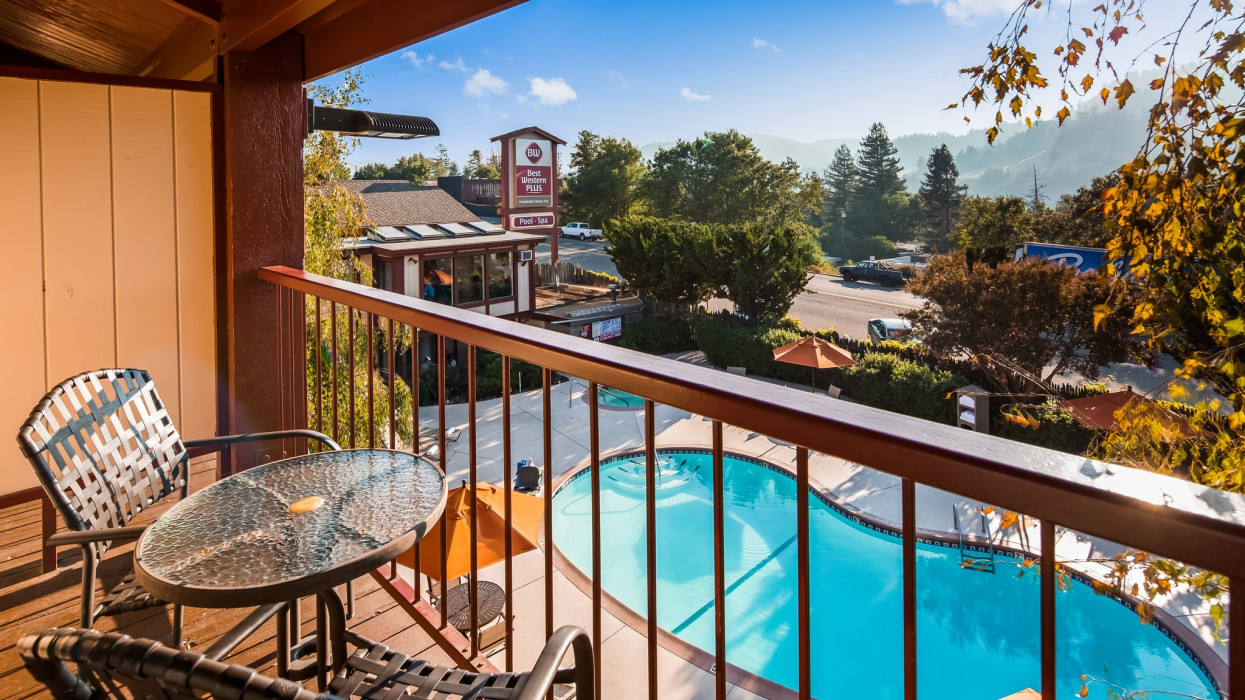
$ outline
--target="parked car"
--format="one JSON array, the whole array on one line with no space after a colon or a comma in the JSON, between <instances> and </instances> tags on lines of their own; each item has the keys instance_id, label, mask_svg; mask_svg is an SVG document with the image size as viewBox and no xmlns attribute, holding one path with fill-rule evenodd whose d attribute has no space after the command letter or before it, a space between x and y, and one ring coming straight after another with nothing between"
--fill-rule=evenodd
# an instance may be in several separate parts
<instances>
[{"instance_id":1,"label":"parked car","mask_svg":"<svg viewBox=\"0 0 1245 700\"><path fill-rule=\"evenodd\" d=\"M880 261L864 261L855 265L840 268L840 272L845 281L852 282L859 280L873 281L885 286L901 286L911 275L911 270Z\"/></svg>"},{"instance_id":2,"label":"parked car","mask_svg":"<svg viewBox=\"0 0 1245 700\"><path fill-rule=\"evenodd\" d=\"M920 342L912 333L911 323L907 319L893 318L875 318L868 321L868 337L870 342L877 344L885 340L901 342Z\"/></svg>"},{"instance_id":3,"label":"parked car","mask_svg":"<svg viewBox=\"0 0 1245 700\"><path fill-rule=\"evenodd\" d=\"M567 236L577 238L582 241L591 239L596 240L604 239L603 230L591 228L588 223L582 222L571 222L560 228L560 236L566 237Z\"/></svg>"}]
</instances>

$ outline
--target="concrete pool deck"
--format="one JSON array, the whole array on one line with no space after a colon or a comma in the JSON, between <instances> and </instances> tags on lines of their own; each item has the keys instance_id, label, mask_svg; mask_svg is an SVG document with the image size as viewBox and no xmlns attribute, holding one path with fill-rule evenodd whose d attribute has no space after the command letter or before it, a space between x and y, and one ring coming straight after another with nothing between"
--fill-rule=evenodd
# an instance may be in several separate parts
<instances>
[{"instance_id":1,"label":"concrete pool deck","mask_svg":"<svg viewBox=\"0 0 1245 700\"><path fill-rule=\"evenodd\" d=\"M900 519L899 478L827 455L810 454L810 478L823 493L836 502L867 512L873 520L898 526ZM646 692L646 641L643 633L632 629L607 611L603 611L602 682L607 697L643 696ZM543 554L538 550L514 558L515 641L514 652L516 669L531 666L543 645L544 619ZM563 381L552 389L551 414L553 446L551 471L555 479L589 460L589 409L580 383ZM543 427L540 390L511 396L511 461L530 457L539 465L543 460ZM947 492L917 484L917 528L954 534L954 510L964 522L976 522L981 504ZM477 480L502 483L501 399L477 402ZM714 676L664 648L659 648L659 682L663 698L692 698L712 694ZM657 447L711 445L711 420L661 404L655 412ZM601 454L643 449L643 411L603 410L599 412ZM1184 590L1160 602L1159 606L1194 633L1226 661L1226 646L1214 640L1207 602ZM762 435L729 426L724 430L725 450L762 459L795 471L795 448ZM1058 558L1091 575L1101 574L1107 566L1091 560L1110 558L1123 549L1119 545L1064 531L1058 541ZM555 568L555 626L573 623L591 631L592 600ZM446 405L446 427L461 427L462 436L446 445L448 483L451 488L468 479L469 440L467 404ZM1007 546L1034 551L1039 540L1037 522L1009 528L1002 539ZM481 570L481 579L501 582L504 569L500 564ZM421 409L421 426L436 427L437 407ZM756 697L743 688L731 687L730 700ZM504 662L504 651L491 655L499 666ZM991 516L996 528L1000 513Z\"/></svg>"}]
</instances>

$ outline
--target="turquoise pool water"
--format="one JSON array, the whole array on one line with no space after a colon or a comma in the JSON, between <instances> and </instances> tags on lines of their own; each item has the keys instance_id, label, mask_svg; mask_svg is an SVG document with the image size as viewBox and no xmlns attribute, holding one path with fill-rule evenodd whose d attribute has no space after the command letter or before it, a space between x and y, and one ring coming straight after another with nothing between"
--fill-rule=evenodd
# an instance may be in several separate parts
<instances>
[{"instance_id":1,"label":"turquoise pool water","mask_svg":"<svg viewBox=\"0 0 1245 700\"><path fill-rule=\"evenodd\" d=\"M1038 582L1035 569L1022 575L1016 562L1002 557L994 574L962 569L956 549L918 544L918 691L924 700L996 699L1040 683ZM819 697L902 698L901 548L899 539L864 528L810 497L813 694ZM746 459L725 457L725 509L728 661L789 688L797 686L797 629L795 480ZM1136 613L1074 581L1057 598L1059 698L1075 698L1083 672L1130 689L1177 692L1208 698L1216 697L1206 676L1156 627L1140 624ZM707 454L663 451L659 458L657 518L658 625L710 653L714 647L712 504L712 458ZM645 492L642 456L607 460L601 472L603 588L640 614L646 614ZM591 574L590 476L585 471L555 495L553 529L556 544L584 573ZM1106 687L1092 684L1089 698L1108 698Z\"/></svg>"},{"instance_id":2,"label":"turquoise pool water","mask_svg":"<svg viewBox=\"0 0 1245 700\"><path fill-rule=\"evenodd\" d=\"M624 409L642 409L644 405L644 398L621 390L600 386L598 389L598 403L602 406Z\"/></svg>"}]
</instances>

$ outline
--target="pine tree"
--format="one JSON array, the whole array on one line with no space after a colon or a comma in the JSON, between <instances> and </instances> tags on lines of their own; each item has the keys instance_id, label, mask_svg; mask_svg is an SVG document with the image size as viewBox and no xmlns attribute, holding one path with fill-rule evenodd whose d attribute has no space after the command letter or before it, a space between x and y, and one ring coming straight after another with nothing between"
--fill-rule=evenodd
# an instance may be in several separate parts
<instances>
[{"instance_id":1,"label":"pine tree","mask_svg":"<svg viewBox=\"0 0 1245 700\"><path fill-rule=\"evenodd\" d=\"M882 123L874 123L868 135L862 140L857 153L857 169L856 189L853 205L849 210L849 224L855 234L868 237L880 235L894 241L904 240L910 233L909 227L905 225L907 204L905 187L900 175L901 170L896 148L889 138Z\"/></svg>"},{"instance_id":2,"label":"pine tree","mask_svg":"<svg viewBox=\"0 0 1245 700\"><path fill-rule=\"evenodd\" d=\"M823 178L826 188L826 196L823 210L832 222L846 213L851 203L858 173L856 165L850 150L847 145L840 145L836 151L832 163L825 169Z\"/></svg>"},{"instance_id":3,"label":"pine tree","mask_svg":"<svg viewBox=\"0 0 1245 700\"><path fill-rule=\"evenodd\" d=\"M954 244L953 232L958 222L961 202L967 187L958 184L958 169L949 148L944 144L933 150L927 161L927 170L919 190L923 223L923 237L927 245L934 246L941 252L947 252Z\"/></svg>"},{"instance_id":4,"label":"pine tree","mask_svg":"<svg viewBox=\"0 0 1245 700\"><path fill-rule=\"evenodd\" d=\"M470 152L464 171L464 177L479 177L477 173L483 168L483 156L481 150L477 149Z\"/></svg>"}]
</instances>

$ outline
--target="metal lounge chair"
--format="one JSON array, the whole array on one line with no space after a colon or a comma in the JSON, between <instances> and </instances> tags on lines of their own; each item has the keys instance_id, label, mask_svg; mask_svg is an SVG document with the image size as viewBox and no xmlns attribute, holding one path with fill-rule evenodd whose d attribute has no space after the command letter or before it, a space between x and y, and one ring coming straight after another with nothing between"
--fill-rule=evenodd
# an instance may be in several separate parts
<instances>
[{"instance_id":1,"label":"metal lounge chair","mask_svg":"<svg viewBox=\"0 0 1245 700\"><path fill-rule=\"evenodd\" d=\"M311 430L293 430L182 441L148 373L138 369L103 369L80 374L57 385L39 402L16 436L24 456L30 461L44 489L70 531L49 536L48 545L80 545L82 552L82 592L80 625L91 628L98 617L167 605L138 585L132 570L95 605L95 581L97 569L110 545L136 540L146 527L130 524L141 512L176 491L184 498L188 492L188 448L221 449L236 443L285 438L316 439L331 449L341 449L329 437ZM174 605L173 642L180 645L182 608Z\"/></svg>"},{"instance_id":2,"label":"metal lounge chair","mask_svg":"<svg viewBox=\"0 0 1245 700\"><path fill-rule=\"evenodd\" d=\"M175 649L151 640L133 638L117 633L103 634L93 630L53 629L19 639L17 649L29 673L47 688L54 700L75 700L136 697L177 699L210 696L219 700L328 700L332 698L383 697L458 698L540 700L555 683L574 683L577 699L594 700L594 671L591 644L584 630L566 625L557 631L546 645L531 672L486 674L433 666L380 645L356 651L330 683L327 693L317 694L291 681L265 676L248 667L216 661L196 652ZM559 669L558 664L569 649L576 665L570 669Z\"/></svg>"},{"instance_id":3,"label":"metal lounge chair","mask_svg":"<svg viewBox=\"0 0 1245 700\"><path fill-rule=\"evenodd\" d=\"M520 493L539 493L542 481L542 472L540 467L533 464L530 459L526 459L518 465L514 482L514 490Z\"/></svg>"}]
</instances>

